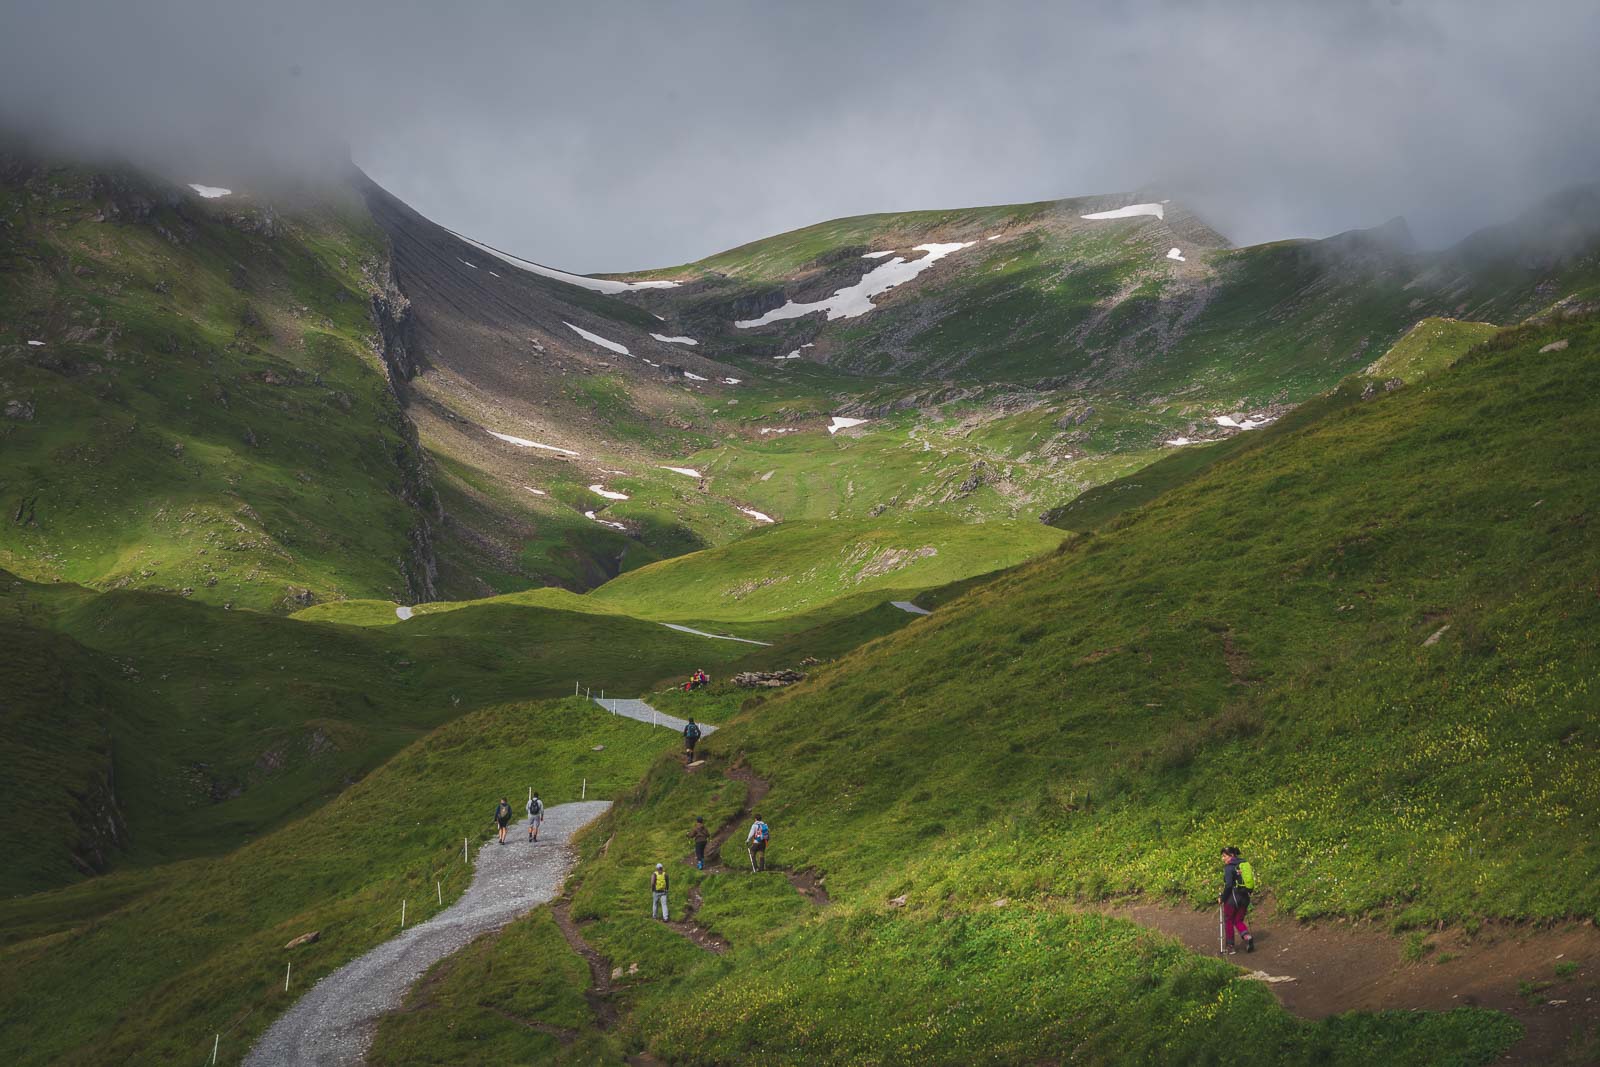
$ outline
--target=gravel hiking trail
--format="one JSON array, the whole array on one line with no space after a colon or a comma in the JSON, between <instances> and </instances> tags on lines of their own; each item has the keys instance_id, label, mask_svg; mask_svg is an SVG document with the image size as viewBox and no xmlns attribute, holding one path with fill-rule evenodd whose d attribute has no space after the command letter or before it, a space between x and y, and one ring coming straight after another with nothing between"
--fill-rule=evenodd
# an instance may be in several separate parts
<instances>
[{"instance_id":1,"label":"gravel hiking trail","mask_svg":"<svg viewBox=\"0 0 1600 1067\"><path fill-rule=\"evenodd\" d=\"M733 641L755 645L770 647L771 642L762 641L723 634L710 633L682 625L662 622L663 626L679 632L708 638Z\"/></svg>"},{"instance_id":2,"label":"gravel hiking trail","mask_svg":"<svg viewBox=\"0 0 1600 1067\"><path fill-rule=\"evenodd\" d=\"M641 722L669 728L681 732L687 723L685 719L660 712L644 701L635 699L615 699L594 697L593 702L613 714L624 716ZM718 727L706 723L699 723L703 737L713 734Z\"/></svg>"},{"instance_id":3,"label":"gravel hiking trail","mask_svg":"<svg viewBox=\"0 0 1600 1067\"><path fill-rule=\"evenodd\" d=\"M1257 943L1256 952L1225 957L1265 982L1285 1008L1299 1017L1317 1019L1352 1011L1418 1010L1443 1011L1470 1005L1504 1012L1522 1024L1527 1033L1501 1063L1546 1064L1596 1061L1566 1058L1576 1033L1594 1034L1600 1022L1600 929L1589 923L1540 928L1518 924L1485 924L1471 937L1456 929L1429 932L1430 948L1415 962L1405 959L1405 940L1374 924L1326 921L1305 924L1268 906L1252 909L1248 920ZM1170 935L1198 954L1216 955L1219 940L1216 909L1201 911L1142 901L1094 909Z\"/></svg>"},{"instance_id":4,"label":"gravel hiking trail","mask_svg":"<svg viewBox=\"0 0 1600 1067\"><path fill-rule=\"evenodd\" d=\"M363 1063L380 1017L401 1007L405 995L431 965L456 952L481 935L498 930L534 908L556 898L577 856L569 845L571 836L609 809L610 801L585 801L548 807L538 844L512 838L503 846L493 837L479 849L471 884L457 901L432 918L409 929L321 979L266 1031L243 1062L247 1065L346 1065Z\"/></svg>"}]
</instances>

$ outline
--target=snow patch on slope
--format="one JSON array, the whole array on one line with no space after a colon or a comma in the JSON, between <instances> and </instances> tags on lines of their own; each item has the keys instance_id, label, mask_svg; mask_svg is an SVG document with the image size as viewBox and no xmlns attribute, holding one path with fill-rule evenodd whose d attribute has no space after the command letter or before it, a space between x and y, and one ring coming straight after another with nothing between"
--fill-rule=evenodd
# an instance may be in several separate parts
<instances>
[{"instance_id":1,"label":"snow patch on slope","mask_svg":"<svg viewBox=\"0 0 1600 1067\"><path fill-rule=\"evenodd\" d=\"M689 468L670 466L664 466L663 469L686 476L696 478L703 478L703 474L697 470Z\"/></svg>"},{"instance_id":2,"label":"snow patch on slope","mask_svg":"<svg viewBox=\"0 0 1600 1067\"><path fill-rule=\"evenodd\" d=\"M563 320L563 324L585 339L613 352L631 357L631 353L627 347L619 343L608 339L567 322Z\"/></svg>"},{"instance_id":3,"label":"snow patch on slope","mask_svg":"<svg viewBox=\"0 0 1600 1067\"><path fill-rule=\"evenodd\" d=\"M651 337L661 342L694 346L699 343L696 339L686 336L668 336L652 332Z\"/></svg>"},{"instance_id":4,"label":"snow patch on slope","mask_svg":"<svg viewBox=\"0 0 1600 1067\"><path fill-rule=\"evenodd\" d=\"M776 522L776 520L761 512L750 508L738 507L740 512L755 519L760 522L771 524Z\"/></svg>"},{"instance_id":5,"label":"snow patch on slope","mask_svg":"<svg viewBox=\"0 0 1600 1067\"><path fill-rule=\"evenodd\" d=\"M232 189L217 187L194 183L190 183L189 187L200 196L208 199L224 197L232 194Z\"/></svg>"},{"instance_id":6,"label":"snow patch on slope","mask_svg":"<svg viewBox=\"0 0 1600 1067\"><path fill-rule=\"evenodd\" d=\"M654 281L632 282L595 278L574 274L513 256L454 231L449 231L455 236L473 247L502 261L525 271L601 293L614 294L644 289L676 288L680 283L673 281Z\"/></svg>"},{"instance_id":7,"label":"snow patch on slope","mask_svg":"<svg viewBox=\"0 0 1600 1067\"><path fill-rule=\"evenodd\" d=\"M619 501L624 501L630 499L628 495L623 493L607 490L602 483L596 483L588 486L589 490L607 499Z\"/></svg>"},{"instance_id":8,"label":"snow patch on slope","mask_svg":"<svg viewBox=\"0 0 1600 1067\"><path fill-rule=\"evenodd\" d=\"M825 312L829 321L860 316L876 308L872 298L913 279L945 256L975 244L968 242L931 243L915 246L915 250L926 252L922 258L908 261L898 255L876 267L852 285L841 288L825 300L801 303L790 301L756 319L736 321L735 326L743 330L820 311Z\"/></svg>"},{"instance_id":9,"label":"snow patch on slope","mask_svg":"<svg viewBox=\"0 0 1600 1067\"><path fill-rule=\"evenodd\" d=\"M1179 262L1187 262L1179 247L1172 247L1166 254L1167 259Z\"/></svg>"},{"instance_id":10,"label":"snow patch on slope","mask_svg":"<svg viewBox=\"0 0 1600 1067\"><path fill-rule=\"evenodd\" d=\"M577 452L572 450L540 443L523 438L494 431L486 430L490 435L500 440L520 447L546 450L573 456L578 456Z\"/></svg>"},{"instance_id":11,"label":"snow patch on slope","mask_svg":"<svg viewBox=\"0 0 1600 1067\"><path fill-rule=\"evenodd\" d=\"M1080 215L1083 220L1108 220L1144 216L1151 216L1160 219L1164 219L1164 208L1162 203L1144 203L1130 205L1112 210Z\"/></svg>"},{"instance_id":12,"label":"snow patch on slope","mask_svg":"<svg viewBox=\"0 0 1600 1067\"><path fill-rule=\"evenodd\" d=\"M869 420L837 416L832 416L827 430L831 436L841 430L864 424Z\"/></svg>"}]
</instances>

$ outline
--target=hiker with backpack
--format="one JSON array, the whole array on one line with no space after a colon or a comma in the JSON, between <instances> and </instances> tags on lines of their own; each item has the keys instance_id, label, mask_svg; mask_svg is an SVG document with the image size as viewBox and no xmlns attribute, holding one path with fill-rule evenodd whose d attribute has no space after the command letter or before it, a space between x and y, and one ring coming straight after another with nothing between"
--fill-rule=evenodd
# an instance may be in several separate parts
<instances>
[{"instance_id":1,"label":"hiker with backpack","mask_svg":"<svg viewBox=\"0 0 1600 1067\"><path fill-rule=\"evenodd\" d=\"M694 751L697 743L701 736L701 730L691 715L688 719L683 731L685 746L686 763L694 761Z\"/></svg>"},{"instance_id":2,"label":"hiker with backpack","mask_svg":"<svg viewBox=\"0 0 1600 1067\"><path fill-rule=\"evenodd\" d=\"M668 915L668 897L669 879L662 863L658 862L650 877L650 885L652 896L652 905L651 918L655 919L658 909L662 921L670 921Z\"/></svg>"},{"instance_id":3,"label":"hiker with backpack","mask_svg":"<svg viewBox=\"0 0 1600 1067\"><path fill-rule=\"evenodd\" d=\"M506 843L507 827L512 816L512 810L506 798L502 795L494 813L494 820L498 828L498 839L501 846Z\"/></svg>"},{"instance_id":4,"label":"hiker with backpack","mask_svg":"<svg viewBox=\"0 0 1600 1067\"><path fill-rule=\"evenodd\" d=\"M529 843L537 842L539 830L542 824L544 809L542 802L537 793L533 791L527 804Z\"/></svg>"},{"instance_id":5,"label":"hiker with backpack","mask_svg":"<svg viewBox=\"0 0 1600 1067\"><path fill-rule=\"evenodd\" d=\"M752 872L764 871L765 859L765 853L771 834L770 828L757 813L747 836L747 850L751 859Z\"/></svg>"},{"instance_id":6,"label":"hiker with backpack","mask_svg":"<svg viewBox=\"0 0 1600 1067\"><path fill-rule=\"evenodd\" d=\"M1246 954L1254 951L1254 942L1245 920L1252 892L1257 888L1258 882L1251 863L1242 859L1240 849L1229 845L1221 851L1223 866L1223 883L1219 901L1224 940L1222 951L1226 954L1235 954L1235 933L1241 934Z\"/></svg>"},{"instance_id":7,"label":"hiker with backpack","mask_svg":"<svg viewBox=\"0 0 1600 1067\"><path fill-rule=\"evenodd\" d=\"M710 835L702 816L697 816L693 827L688 833L694 845L697 869L704 870L705 854Z\"/></svg>"}]
</instances>

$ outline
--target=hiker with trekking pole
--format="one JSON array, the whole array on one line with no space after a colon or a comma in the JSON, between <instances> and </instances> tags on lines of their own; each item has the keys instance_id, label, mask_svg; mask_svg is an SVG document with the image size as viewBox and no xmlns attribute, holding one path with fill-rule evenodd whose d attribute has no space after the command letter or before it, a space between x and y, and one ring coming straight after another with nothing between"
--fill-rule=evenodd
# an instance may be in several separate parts
<instances>
[{"instance_id":1,"label":"hiker with trekking pole","mask_svg":"<svg viewBox=\"0 0 1600 1067\"><path fill-rule=\"evenodd\" d=\"M1254 940L1244 920L1249 907L1251 894L1258 884L1252 865L1243 859L1237 847L1229 846L1222 849L1221 856L1223 863L1223 883L1219 899L1219 953L1226 955L1236 954L1235 931L1242 936L1245 953L1254 952Z\"/></svg>"},{"instance_id":2,"label":"hiker with trekking pole","mask_svg":"<svg viewBox=\"0 0 1600 1067\"><path fill-rule=\"evenodd\" d=\"M529 843L537 842L539 831L541 827L544 813L544 807L537 793L530 790L527 806Z\"/></svg>"},{"instance_id":3,"label":"hiker with trekking pole","mask_svg":"<svg viewBox=\"0 0 1600 1067\"><path fill-rule=\"evenodd\" d=\"M507 827L512 817L512 809L506 798L502 795L494 813L494 821L498 829L498 836L499 844L504 845L506 841Z\"/></svg>"},{"instance_id":4,"label":"hiker with trekking pole","mask_svg":"<svg viewBox=\"0 0 1600 1067\"><path fill-rule=\"evenodd\" d=\"M747 851L750 857L752 872L764 871L765 859L765 853L770 836L770 829L757 812L754 816L753 823L747 835Z\"/></svg>"}]
</instances>

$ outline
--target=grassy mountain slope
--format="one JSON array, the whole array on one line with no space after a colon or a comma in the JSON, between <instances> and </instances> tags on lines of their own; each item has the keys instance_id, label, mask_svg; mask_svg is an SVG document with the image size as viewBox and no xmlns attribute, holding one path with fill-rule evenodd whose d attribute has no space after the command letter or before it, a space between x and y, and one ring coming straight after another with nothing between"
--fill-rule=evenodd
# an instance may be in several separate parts
<instances>
[{"instance_id":1,"label":"grassy mountain slope","mask_svg":"<svg viewBox=\"0 0 1600 1067\"><path fill-rule=\"evenodd\" d=\"M815 610L842 597L882 590L914 591L1001 569L1049 550L1061 540L1058 532L1035 523L966 524L940 515L927 515L892 524L875 522L786 523L761 530L721 548L665 561L630 573L596 590L588 599L638 614L658 614L668 610L679 616L721 620L779 618Z\"/></svg>"},{"instance_id":2,"label":"grassy mountain slope","mask_svg":"<svg viewBox=\"0 0 1600 1067\"><path fill-rule=\"evenodd\" d=\"M1424 318L1365 371L1368 376L1381 379L1397 378L1409 383L1447 367L1458 357L1495 334L1500 328L1491 323L1467 322L1446 318Z\"/></svg>"},{"instance_id":3,"label":"grassy mountain slope","mask_svg":"<svg viewBox=\"0 0 1600 1067\"><path fill-rule=\"evenodd\" d=\"M772 787L760 810L777 829L775 861L824 874L834 905L819 915L781 881L679 872L680 885L699 888L703 921L736 949L710 961L641 917L634 877L650 859L683 851L677 836L698 811L721 820L739 805L719 778L662 767L618 815L614 844L588 868L573 911L599 918L589 936L615 959L637 959L651 978L633 993L637 1022L661 1056L713 1063L769 1059L942 1057L984 1063L1073 1054L1092 1062L1488 1062L1517 1030L1482 1014L1378 1016L1299 1025L1228 967L1178 954L1122 923L1081 914L1061 901L1134 892L1201 904L1211 897L1218 843L1244 844L1285 914L1378 917L1405 928L1455 920L1591 917L1598 911L1597 732L1590 689L1600 657L1593 581L1600 559L1590 517L1600 325L1592 320L1506 333L1424 384L1340 408L1271 444L1217 463L1190 482L849 657L827 674L756 705L710 740L712 753L743 754Z\"/></svg>"},{"instance_id":4,"label":"grassy mountain slope","mask_svg":"<svg viewBox=\"0 0 1600 1067\"><path fill-rule=\"evenodd\" d=\"M3 840L20 857L0 877L5 892L39 889L130 863L144 865L224 851L321 804L425 731L474 709L508 700L569 694L576 680L640 688L701 664L714 667L745 656L751 646L690 636L618 612L566 605L488 603L378 629L226 611L168 596L128 591L98 595L76 587L30 584L0 572L0 619L15 651L0 666L0 686L13 696L0 732L10 771L0 786L0 805L13 814L3 824Z\"/></svg>"},{"instance_id":5,"label":"grassy mountain slope","mask_svg":"<svg viewBox=\"0 0 1600 1067\"><path fill-rule=\"evenodd\" d=\"M382 238L352 197L286 213L242 195L215 201L127 175L29 163L8 157L0 165L0 213L7 218L0 251L0 483L6 521L0 524L0 565L34 579L178 591L201 600L267 609L300 606L308 597L354 595L413 598L429 592L428 520L434 506L414 445L373 350L369 302L383 257Z\"/></svg>"},{"instance_id":6,"label":"grassy mountain slope","mask_svg":"<svg viewBox=\"0 0 1600 1067\"><path fill-rule=\"evenodd\" d=\"M660 747L663 733L572 700L561 704L502 706L467 715L423 740L310 816L221 857L111 875L63 890L0 904L0 1048L12 1064L198 1062L209 1057L214 1033L222 1033L222 1062L237 1062L268 1023L317 979L396 932L402 898L413 922L424 920L452 902L471 878L461 858L463 837L478 843L491 833L490 815L497 797L535 787L553 804L577 798L586 777L589 797L617 795L635 780ZM282 945L313 929L322 933L317 943L287 952ZM293 961L292 990L284 992L285 963Z\"/></svg>"},{"instance_id":7,"label":"grassy mountain slope","mask_svg":"<svg viewBox=\"0 0 1600 1067\"><path fill-rule=\"evenodd\" d=\"M1163 215L1089 220L1082 216L1144 198L1132 194L959 211L871 215L825 223L730 250L696 264L647 275L697 278L686 287L643 294L652 308L669 309L700 336L714 336L724 348L785 371L769 358L791 351L853 374L987 381L1038 381L1236 404L1300 399L1357 370L1425 315L1444 314L1511 321L1597 281L1593 189L1553 197L1511 223L1481 233L1445 253L1419 253L1401 221L1318 241L1286 241L1235 250L1176 203L1162 201ZM819 313L748 330L732 325L788 300L817 300L879 265L862 254L888 248L915 259L914 245L929 241L973 241L919 278L889 291L866 315L824 323Z\"/></svg>"}]
</instances>

